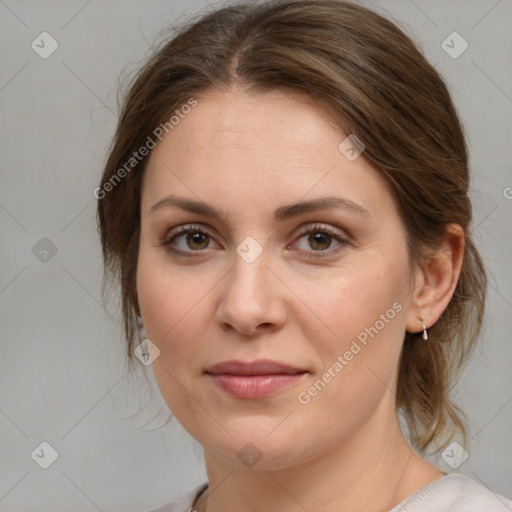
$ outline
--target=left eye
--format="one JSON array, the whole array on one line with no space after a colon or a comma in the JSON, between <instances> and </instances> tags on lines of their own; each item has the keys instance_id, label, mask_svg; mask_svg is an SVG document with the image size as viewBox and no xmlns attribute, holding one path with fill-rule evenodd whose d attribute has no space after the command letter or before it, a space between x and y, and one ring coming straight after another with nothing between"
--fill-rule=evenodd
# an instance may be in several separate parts
<instances>
[{"instance_id":1,"label":"left eye","mask_svg":"<svg viewBox=\"0 0 512 512\"><path fill-rule=\"evenodd\" d=\"M313 226L304 231L299 238L299 242L294 245L299 249L308 252L312 252L309 248L313 249L313 252L319 253L332 252L336 251L330 251L334 242L337 244L333 247L345 246L348 242L348 240L340 234L332 231L331 230L321 226ZM306 247L300 247L300 242L305 240ZM322 256L322 254L311 254L312 257Z\"/></svg>"}]
</instances>

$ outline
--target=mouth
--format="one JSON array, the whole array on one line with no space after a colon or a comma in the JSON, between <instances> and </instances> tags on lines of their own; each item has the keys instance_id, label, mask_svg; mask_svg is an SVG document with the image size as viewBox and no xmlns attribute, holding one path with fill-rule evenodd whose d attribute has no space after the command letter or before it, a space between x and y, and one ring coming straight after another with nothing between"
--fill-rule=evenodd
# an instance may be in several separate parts
<instances>
[{"instance_id":1,"label":"mouth","mask_svg":"<svg viewBox=\"0 0 512 512\"><path fill-rule=\"evenodd\" d=\"M292 386L305 377L309 372L303 369L279 362L268 360L258 360L250 362L246 362L235 360L230 360L214 365L205 371L217 387L232 397L247 399L263 398L274 395L283 390Z\"/></svg>"}]
</instances>

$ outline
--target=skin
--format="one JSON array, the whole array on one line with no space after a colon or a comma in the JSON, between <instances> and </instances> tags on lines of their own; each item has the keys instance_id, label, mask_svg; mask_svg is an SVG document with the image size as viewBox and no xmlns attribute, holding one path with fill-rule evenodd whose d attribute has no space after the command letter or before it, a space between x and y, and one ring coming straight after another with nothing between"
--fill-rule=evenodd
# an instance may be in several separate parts
<instances>
[{"instance_id":1,"label":"skin","mask_svg":"<svg viewBox=\"0 0 512 512\"><path fill-rule=\"evenodd\" d=\"M340 511L386 511L421 488L442 477L443 473L413 452L402 435L394 408L398 360L405 333L422 331L422 316L427 327L435 323L449 302L459 276L464 234L458 225L450 225L439 248L430 252L425 270L410 267L405 241L405 228L387 183L363 155L351 162L337 148L346 136L323 110L296 96L279 92L251 95L234 89L228 92L211 91L199 97L197 106L153 149L144 178L141 202L141 232L137 279L139 303L146 334L162 352L152 365L158 386L169 408L186 430L203 445L210 490L195 505L198 511ZM269 358L308 370L301 381L269 398L245 399L230 397L212 383L205 370L216 363L234 358L246 361ZM353 340L397 303L402 307L307 405L299 402L297 395L311 387L350 347ZM347 208L326 208L275 222L274 210L287 204L324 197L346 198L366 210L364 215ZM221 218L190 212L173 205L150 208L170 194L207 203L221 211ZM163 243L171 238L174 228L192 223L209 231L206 237L181 235L170 244L186 252L184 256L173 255ZM250 235L262 247L262 253L250 264L237 254L236 247ZM236 454L251 442L262 457L250 468ZM333 237L316 244L313 235L328 229L348 241L342 244ZM321 224L308 235L299 230Z\"/></svg>"}]
</instances>

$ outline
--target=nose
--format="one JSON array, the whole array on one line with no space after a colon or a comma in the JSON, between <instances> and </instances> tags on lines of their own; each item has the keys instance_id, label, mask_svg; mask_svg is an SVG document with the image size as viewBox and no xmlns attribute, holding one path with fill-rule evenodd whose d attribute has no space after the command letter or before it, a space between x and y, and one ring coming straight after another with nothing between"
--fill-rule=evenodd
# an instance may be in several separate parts
<instances>
[{"instance_id":1,"label":"nose","mask_svg":"<svg viewBox=\"0 0 512 512\"><path fill-rule=\"evenodd\" d=\"M226 332L233 330L245 336L254 336L261 332L269 333L278 330L285 324L287 315L286 300L282 295L285 291L278 278L267 266L267 259L263 254L250 264L237 255L232 269L223 281L222 294L216 314L216 319L220 327Z\"/></svg>"}]
</instances>

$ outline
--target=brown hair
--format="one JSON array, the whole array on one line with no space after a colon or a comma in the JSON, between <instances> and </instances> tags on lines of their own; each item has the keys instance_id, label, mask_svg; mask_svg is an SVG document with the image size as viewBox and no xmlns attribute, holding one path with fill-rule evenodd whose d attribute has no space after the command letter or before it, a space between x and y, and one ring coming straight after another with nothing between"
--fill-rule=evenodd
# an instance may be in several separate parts
<instances>
[{"instance_id":1,"label":"brown hair","mask_svg":"<svg viewBox=\"0 0 512 512\"><path fill-rule=\"evenodd\" d=\"M448 222L461 224L466 236L462 271L453 297L437 323L430 329L428 342L422 342L420 334L406 332L400 362L396 404L406 420L412 445L422 452L434 444L442 448L450 441L455 426L465 443L466 433L463 415L450 399L450 386L471 353L480 331L484 310L486 276L482 262L470 236L471 206L468 196L469 177L467 148L461 124L445 84L440 76L408 37L394 24L378 14L355 4L338 0L285 0L229 6L208 14L184 28L153 55L138 73L127 94L99 188L98 219L105 264L105 281L120 279L125 334L129 361L139 335L140 321L137 300L136 275L140 225L140 200L142 179L147 158L135 161L132 156L152 135L157 126L168 121L173 112L208 89L229 90L234 87L250 92L281 90L304 95L327 107L345 133L355 134L365 145L364 155L391 184L406 229L411 263L423 265L423 248L437 246ZM125 169L121 183L112 185L112 180L121 168Z\"/></svg>"}]
</instances>

